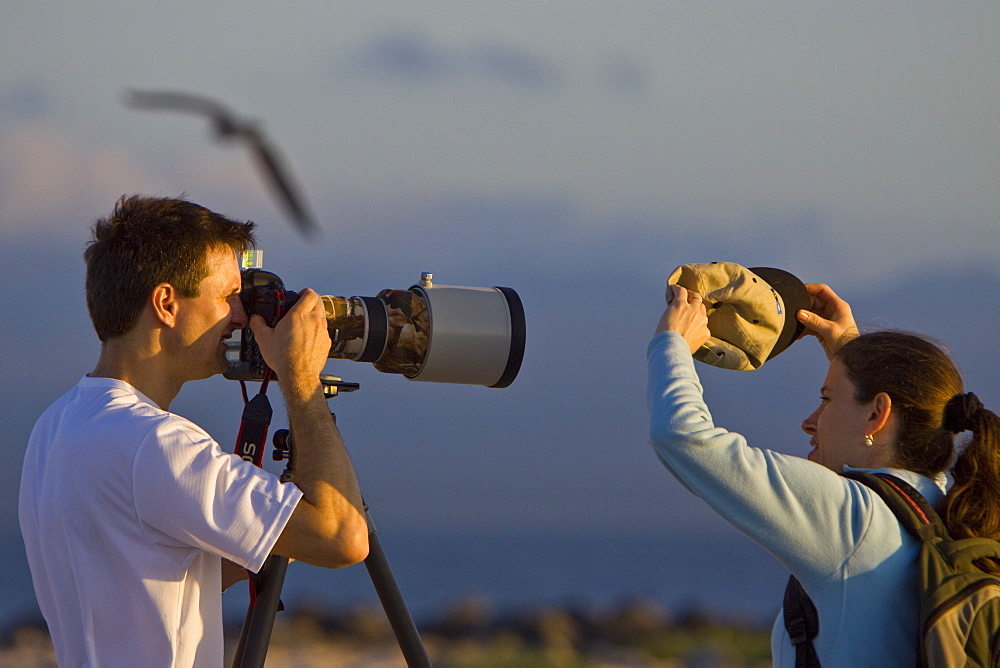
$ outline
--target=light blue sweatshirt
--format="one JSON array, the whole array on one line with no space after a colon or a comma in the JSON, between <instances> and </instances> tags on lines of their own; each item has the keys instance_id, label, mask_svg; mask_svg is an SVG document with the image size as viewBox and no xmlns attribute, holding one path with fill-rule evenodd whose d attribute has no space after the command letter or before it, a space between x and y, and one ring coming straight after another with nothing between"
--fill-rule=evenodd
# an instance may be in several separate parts
<instances>
[{"instance_id":1,"label":"light blue sweatshirt","mask_svg":"<svg viewBox=\"0 0 1000 668\"><path fill-rule=\"evenodd\" d=\"M904 530L886 504L870 488L805 459L749 446L742 436L715 426L702 396L702 390L687 343L677 333L667 332L655 336L648 348L648 397L651 419L650 443L667 469L690 491L710 505L721 516L776 557L801 583L818 609L820 629L814 644L823 667L912 666L916 663L919 606L916 564L918 545ZM884 469L910 483L935 506L944 496L944 477L934 480L906 470ZM772 632L772 659L775 666L794 667L795 655L780 612Z\"/></svg>"}]
</instances>

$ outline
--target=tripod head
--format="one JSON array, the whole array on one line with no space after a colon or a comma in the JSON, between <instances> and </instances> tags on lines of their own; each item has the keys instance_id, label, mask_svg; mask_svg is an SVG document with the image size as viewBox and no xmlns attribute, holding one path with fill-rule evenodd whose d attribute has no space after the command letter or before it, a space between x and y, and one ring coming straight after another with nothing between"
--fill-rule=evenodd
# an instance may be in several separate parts
<instances>
[{"instance_id":1,"label":"tripod head","mask_svg":"<svg viewBox=\"0 0 1000 668\"><path fill-rule=\"evenodd\" d=\"M324 396L328 399L335 397L341 392L352 392L361 388L358 383L342 381L340 377L329 375L320 375L320 381L323 387Z\"/></svg>"},{"instance_id":2,"label":"tripod head","mask_svg":"<svg viewBox=\"0 0 1000 668\"><path fill-rule=\"evenodd\" d=\"M277 462L288 460L288 464L285 471L282 475L282 482L287 482L294 479L292 472L292 439L289 429L279 429L274 432L272 439L272 459ZM338 396L340 392L352 392L360 389L359 383L341 381L340 377L329 375L320 375L320 381L323 387L324 397L328 400ZM331 418L336 420L335 416L331 411Z\"/></svg>"}]
</instances>

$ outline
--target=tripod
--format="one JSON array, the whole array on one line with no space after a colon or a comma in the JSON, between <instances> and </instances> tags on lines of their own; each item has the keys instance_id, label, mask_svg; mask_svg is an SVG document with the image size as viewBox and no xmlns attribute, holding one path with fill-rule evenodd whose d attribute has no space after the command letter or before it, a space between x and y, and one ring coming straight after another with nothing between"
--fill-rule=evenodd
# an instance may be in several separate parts
<instances>
[{"instance_id":1,"label":"tripod","mask_svg":"<svg viewBox=\"0 0 1000 668\"><path fill-rule=\"evenodd\" d=\"M272 554L266 561L260 572L252 577L252 596L243 625L233 664L233 668L261 668L264 664L276 613L281 609L280 594L289 561L287 557ZM431 664L412 618L406 606L380 543L366 502L364 507L369 539L369 553L364 562L394 634L408 666L430 668ZM261 435L257 443L263 440L259 427L270 423L270 407L265 394L261 393L248 403L244 413L244 425L241 429L237 451L247 452L246 443L251 445L255 435ZM273 458L277 461L286 460L286 467L281 477L282 482L288 482L294 478L294 445L289 430L278 430L274 435ZM341 392L348 392L360 389L358 383L346 383L334 376L321 376L325 397L330 400ZM249 420L254 422L247 437L243 436Z\"/></svg>"}]
</instances>

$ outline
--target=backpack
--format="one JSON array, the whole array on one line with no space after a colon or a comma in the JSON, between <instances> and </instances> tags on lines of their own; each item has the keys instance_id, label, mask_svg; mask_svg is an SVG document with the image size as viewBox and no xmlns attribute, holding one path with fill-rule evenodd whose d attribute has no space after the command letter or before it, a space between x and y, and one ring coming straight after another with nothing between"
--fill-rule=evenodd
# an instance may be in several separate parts
<instances>
[{"instance_id":1,"label":"backpack","mask_svg":"<svg viewBox=\"0 0 1000 668\"><path fill-rule=\"evenodd\" d=\"M981 667L1000 668L1000 577L984 571L972 562L989 557L1000 562L1000 542L984 538L953 539L933 507L909 484L892 475L850 471L841 475L865 484L878 494L898 518L904 528L921 543L918 571L920 595L918 666L925 668ZM785 624L796 647L797 666L820 665L810 643L818 632L818 618L812 603L792 576L785 600Z\"/></svg>"}]
</instances>

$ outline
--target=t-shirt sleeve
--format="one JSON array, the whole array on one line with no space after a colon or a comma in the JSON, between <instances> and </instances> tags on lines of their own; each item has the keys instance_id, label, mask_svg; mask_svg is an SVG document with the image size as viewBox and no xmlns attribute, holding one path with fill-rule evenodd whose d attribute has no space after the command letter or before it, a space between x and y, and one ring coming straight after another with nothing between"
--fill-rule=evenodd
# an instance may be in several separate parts
<instances>
[{"instance_id":1,"label":"t-shirt sleeve","mask_svg":"<svg viewBox=\"0 0 1000 668\"><path fill-rule=\"evenodd\" d=\"M273 474L222 450L207 433L184 419L172 416L157 423L138 448L133 466L133 491L136 513L151 540L169 547L192 546L216 554L256 572L261 568L303 494L294 484L284 484Z\"/></svg>"}]
</instances>

